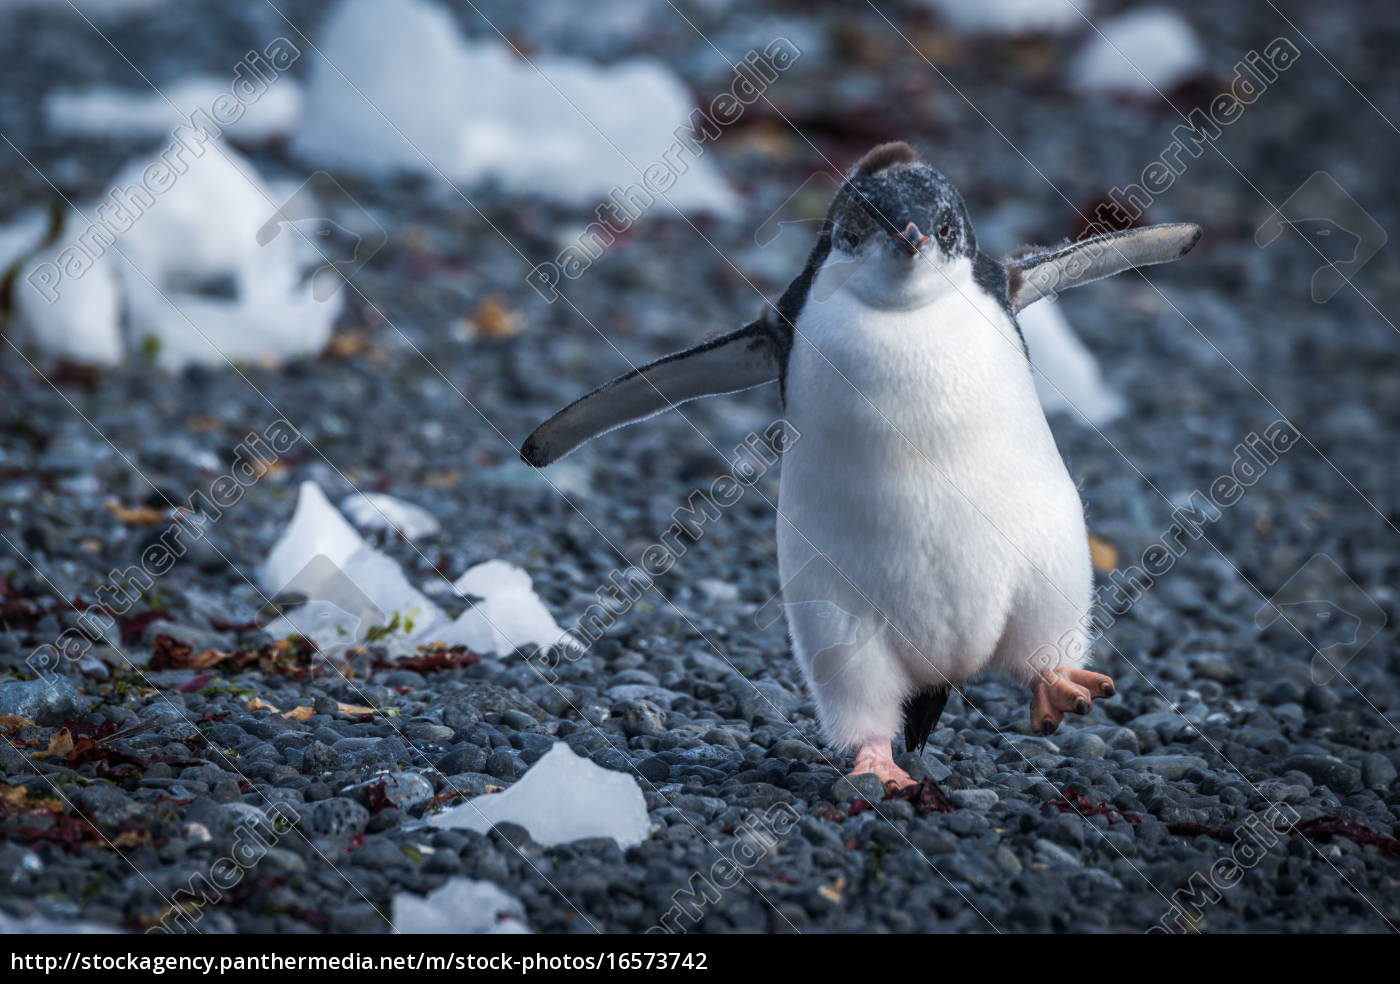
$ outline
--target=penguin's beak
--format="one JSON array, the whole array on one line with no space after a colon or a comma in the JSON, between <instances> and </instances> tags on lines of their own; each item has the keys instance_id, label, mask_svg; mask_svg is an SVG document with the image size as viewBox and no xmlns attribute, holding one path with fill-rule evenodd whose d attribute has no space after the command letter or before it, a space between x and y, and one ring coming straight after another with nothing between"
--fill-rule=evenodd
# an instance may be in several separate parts
<instances>
[{"instance_id":1,"label":"penguin's beak","mask_svg":"<svg viewBox=\"0 0 1400 984\"><path fill-rule=\"evenodd\" d=\"M910 221L901 233L890 233L891 237L897 241L913 255L928 242L930 237L926 234L922 234L915 222Z\"/></svg>"}]
</instances>

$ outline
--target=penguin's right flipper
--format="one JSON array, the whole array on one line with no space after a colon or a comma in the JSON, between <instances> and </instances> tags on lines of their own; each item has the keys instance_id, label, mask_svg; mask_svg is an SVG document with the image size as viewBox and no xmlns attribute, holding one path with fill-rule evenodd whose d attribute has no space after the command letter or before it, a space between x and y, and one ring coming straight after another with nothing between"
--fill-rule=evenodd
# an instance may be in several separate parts
<instances>
[{"instance_id":1,"label":"penguin's right flipper","mask_svg":"<svg viewBox=\"0 0 1400 984\"><path fill-rule=\"evenodd\" d=\"M1192 249L1202 234L1201 227L1190 223L1171 223L1107 233L1047 250L1020 251L1008 255L1003 260L1007 275L1008 300L1014 313L1040 298L1130 269L1179 259Z\"/></svg>"},{"instance_id":2,"label":"penguin's right flipper","mask_svg":"<svg viewBox=\"0 0 1400 984\"><path fill-rule=\"evenodd\" d=\"M662 358L612 380L575 401L539 426L526 440L520 450L523 461L538 468L549 465L591 439L626 424L641 420L696 398L740 391L778 380L781 371L778 336L762 318L736 330Z\"/></svg>"}]
</instances>

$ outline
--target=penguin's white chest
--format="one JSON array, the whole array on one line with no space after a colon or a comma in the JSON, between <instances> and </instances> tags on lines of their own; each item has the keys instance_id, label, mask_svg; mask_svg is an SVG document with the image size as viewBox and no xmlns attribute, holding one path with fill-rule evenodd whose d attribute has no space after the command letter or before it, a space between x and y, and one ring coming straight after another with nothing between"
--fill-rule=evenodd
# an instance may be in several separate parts
<instances>
[{"instance_id":1,"label":"penguin's white chest","mask_svg":"<svg viewBox=\"0 0 1400 984\"><path fill-rule=\"evenodd\" d=\"M963 271L933 302L914 309L883 310L866 305L852 292L838 291L825 302L809 301L800 318L787 372L787 416L800 435L783 458L778 527L780 570L797 655L819 690L822 654L844 653L860 639L827 639L827 627L856 619L896 669L876 665L869 654L839 689L862 686L859 676L888 672L907 673L906 685L938 684L971 677L1013 642L1018 652L1036 637L1069 631L1087 608L1091 585L1082 506L1047 425L1016 330L1006 312ZM807 618L815 602L836 607L849 618Z\"/></svg>"}]
</instances>

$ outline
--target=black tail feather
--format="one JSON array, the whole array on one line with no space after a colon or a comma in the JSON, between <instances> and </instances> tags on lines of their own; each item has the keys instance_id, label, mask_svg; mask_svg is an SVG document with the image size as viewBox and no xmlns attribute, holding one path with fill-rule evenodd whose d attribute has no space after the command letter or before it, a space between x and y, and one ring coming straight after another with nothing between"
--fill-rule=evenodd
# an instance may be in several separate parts
<instances>
[{"instance_id":1,"label":"black tail feather","mask_svg":"<svg viewBox=\"0 0 1400 984\"><path fill-rule=\"evenodd\" d=\"M931 687L917 692L906 700L903 707L904 731L906 751L911 752L917 748L922 752L931 732L936 726L949 698L949 689L945 687Z\"/></svg>"}]
</instances>

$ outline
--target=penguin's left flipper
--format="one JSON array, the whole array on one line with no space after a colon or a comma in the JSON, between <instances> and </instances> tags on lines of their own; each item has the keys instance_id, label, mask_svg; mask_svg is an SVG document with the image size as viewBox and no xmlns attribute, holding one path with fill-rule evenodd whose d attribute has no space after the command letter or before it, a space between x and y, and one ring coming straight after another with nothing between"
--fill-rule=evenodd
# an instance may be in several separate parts
<instances>
[{"instance_id":1,"label":"penguin's left flipper","mask_svg":"<svg viewBox=\"0 0 1400 984\"><path fill-rule=\"evenodd\" d=\"M523 461L538 468L549 465L591 439L626 424L641 420L695 398L740 391L778 380L780 373L779 345L773 329L762 319L662 358L608 382L569 405L538 427L526 440L520 450Z\"/></svg>"},{"instance_id":2,"label":"penguin's left flipper","mask_svg":"<svg viewBox=\"0 0 1400 984\"><path fill-rule=\"evenodd\" d=\"M1202 234L1201 227L1190 223L1171 223L1107 233L1052 249L1015 251L1003 258L1007 276L1008 300L1014 314L1040 298L1130 269L1173 261L1183 256L1192 249Z\"/></svg>"}]
</instances>

